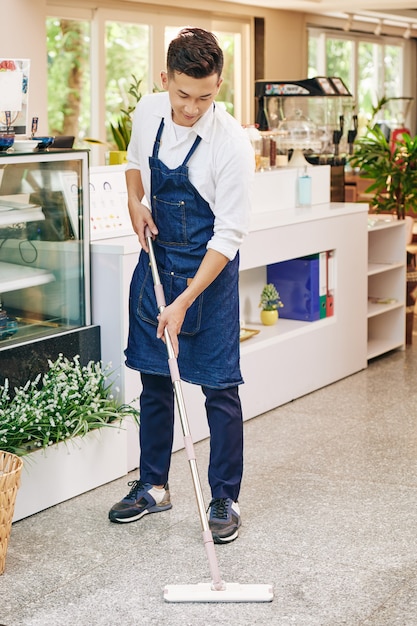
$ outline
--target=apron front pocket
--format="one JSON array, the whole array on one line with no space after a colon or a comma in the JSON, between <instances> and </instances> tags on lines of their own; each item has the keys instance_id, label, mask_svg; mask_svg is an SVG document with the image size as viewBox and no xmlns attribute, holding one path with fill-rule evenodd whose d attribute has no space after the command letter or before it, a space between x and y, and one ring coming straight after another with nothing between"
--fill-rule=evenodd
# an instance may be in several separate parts
<instances>
[{"instance_id":1,"label":"apron front pocket","mask_svg":"<svg viewBox=\"0 0 417 626\"><path fill-rule=\"evenodd\" d=\"M152 324L156 327L158 322L157 319L158 312L151 270L149 266L139 294L138 310L138 314L141 319ZM160 271L160 279L162 284L167 306L171 303L186 289L188 278L168 272ZM187 311L181 330L180 335L194 335L200 330L201 324L203 301L203 293L194 302Z\"/></svg>"},{"instance_id":2,"label":"apron front pocket","mask_svg":"<svg viewBox=\"0 0 417 626\"><path fill-rule=\"evenodd\" d=\"M152 211L154 219L159 231L157 239L161 244L168 245L183 246L187 244L186 209L185 201L179 201L171 202L160 199L156 194L152 198Z\"/></svg>"}]
</instances>

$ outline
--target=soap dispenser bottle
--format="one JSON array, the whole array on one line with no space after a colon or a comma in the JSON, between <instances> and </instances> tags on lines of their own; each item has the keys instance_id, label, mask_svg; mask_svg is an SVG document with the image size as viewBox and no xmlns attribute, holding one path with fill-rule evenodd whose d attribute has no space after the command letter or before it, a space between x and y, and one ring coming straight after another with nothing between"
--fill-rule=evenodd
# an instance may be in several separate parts
<instances>
[{"instance_id":1,"label":"soap dispenser bottle","mask_svg":"<svg viewBox=\"0 0 417 626\"><path fill-rule=\"evenodd\" d=\"M312 190L312 179L307 170L307 166L305 166L303 172L298 176L297 181L297 206L304 207L311 206Z\"/></svg>"}]
</instances>

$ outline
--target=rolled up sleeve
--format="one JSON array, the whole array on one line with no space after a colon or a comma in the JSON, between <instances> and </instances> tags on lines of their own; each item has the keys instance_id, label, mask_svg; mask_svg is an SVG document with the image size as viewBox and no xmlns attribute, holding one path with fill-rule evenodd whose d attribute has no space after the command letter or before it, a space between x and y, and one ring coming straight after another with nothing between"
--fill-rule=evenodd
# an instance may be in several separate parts
<instances>
[{"instance_id":1,"label":"rolled up sleeve","mask_svg":"<svg viewBox=\"0 0 417 626\"><path fill-rule=\"evenodd\" d=\"M216 169L215 200L212 209L215 216L213 236L206 246L225 255L228 259L233 260L249 229L250 215L250 201L254 175L254 156L252 146L245 136L233 138L233 147L222 146L216 159Z\"/></svg>"}]
</instances>

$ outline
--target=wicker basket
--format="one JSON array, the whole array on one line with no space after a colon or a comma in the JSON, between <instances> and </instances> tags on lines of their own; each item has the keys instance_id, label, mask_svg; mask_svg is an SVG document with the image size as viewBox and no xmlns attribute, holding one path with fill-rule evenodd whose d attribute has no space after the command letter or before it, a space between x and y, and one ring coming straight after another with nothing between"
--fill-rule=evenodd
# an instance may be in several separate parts
<instances>
[{"instance_id":1,"label":"wicker basket","mask_svg":"<svg viewBox=\"0 0 417 626\"><path fill-rule=\"evenodd\" d=\"M10 535L15 502L17 491L20 485L20 477L23 464L22 459L15 455L0 450L0 575L4 572L7 549Z\"/></svg>"}]
</instances>

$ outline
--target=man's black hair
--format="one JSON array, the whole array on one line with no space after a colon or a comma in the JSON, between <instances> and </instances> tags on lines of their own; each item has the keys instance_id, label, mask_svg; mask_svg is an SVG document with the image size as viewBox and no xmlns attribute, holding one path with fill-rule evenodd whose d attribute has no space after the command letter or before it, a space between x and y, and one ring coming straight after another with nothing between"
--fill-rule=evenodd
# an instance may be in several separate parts
<instances>
[{"instance_id":1,"label":"man's black hair","mask_svg":"<svg viewBox=\"0 0 417 626\"><path fill-rule=\"evenodd\" d=\"M203 78L211 75L216 74L220 77L223 69L223 53L215 36L211 32L198 28L183 28L171 42L168 49L167 58L167 71L170 78L176 72L185 74L194 78Z\"/></svg>"}]
</instances>

